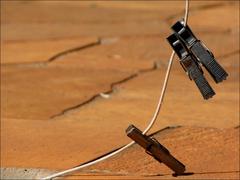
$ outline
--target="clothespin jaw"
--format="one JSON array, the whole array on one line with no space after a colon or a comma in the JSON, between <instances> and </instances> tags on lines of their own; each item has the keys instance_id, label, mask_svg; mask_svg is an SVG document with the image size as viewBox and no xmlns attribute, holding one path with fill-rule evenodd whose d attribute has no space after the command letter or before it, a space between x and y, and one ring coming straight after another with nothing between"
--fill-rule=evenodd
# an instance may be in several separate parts
<instances>
[{"instance_id":1,"label":"clothespin jaw","mask_svg":"<svg viewBox=\"0 0 240 180\"><path fill-rule=\"evenodd\" d=\"M188 55L189 57L189 53L179 39L178 39L176 34L171 34L173 35L170 35L167 39L169 43L172 47L179 58L180 59L180 63L182 67L188 76L189 76L190 80L192 80L191 77L190 77L188 72L187 69L182 61L182 59L186 58Z\"/></svg>"},{"instance_id":2,"label":"clothespin jaw","mask_svg":"<svg viewBox=\"0 0 240 180\"><path fill-rule=\"evenodd\" d=\"M183 22L182 21L178 21L172 26L172 30L178 35L178 37L195 57L206 69L212 77L216 83L222 82L222 81L226 79L228 75L227 73L222 67L215 59L213 53L199 40L196 37L191 30L189 26L184 26Z\"/></svg>"},{"instance_id":3,"label":"clothespin jaw","mask_svg":"<svg viewBox=\"0 0 240 180\"><path fill-rule=\"evenodd\" d=\"M171 27L174 32L177 33L177 34L181 39L187 47L191 47L196 41L199 41L196 37L191 30L188 25L184 26L183 21L178 21Z\"/></svg>"},{"instance_id":4,"label":"clothespin jaw","mask_svg":"<svg viewBox=\"0 0 240 180\"><path fill-rule=\"evenodd\" d=\"M178 37L176 34L171 34L167 39L169 43L180 59L180 63L185 71L186 71L190 78L190 79L194 81L202 95L204 99L208 99L215 95L215 93L211 86L210 86L208 82L203 75L203 72L197 61L193 55L189 52L187 48Z\"/></svg>"}]
</instances>

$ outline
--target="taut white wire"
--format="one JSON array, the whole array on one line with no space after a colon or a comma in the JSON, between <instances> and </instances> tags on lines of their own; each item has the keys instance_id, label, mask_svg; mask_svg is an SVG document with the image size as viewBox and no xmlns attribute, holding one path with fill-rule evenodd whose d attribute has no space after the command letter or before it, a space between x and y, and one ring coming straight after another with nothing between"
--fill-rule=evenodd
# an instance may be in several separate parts
<instances>
[{"instance_id":1,"label":"taut white wire","mask_svg":"<svg viewBox=\"0 0 240 180\"><path fill-rule=\"evenodd\" d=\"M54 178L60 176L66 175L73 172L89 166L93 165L97 163L105 160L123 151L131 146L136 142L133 141L128 144L114 152L111 153L98 159L88 163L81 165L77 167L73 168L63 171L56 173L46 177L42 178L42 180L46 180ZM143 134L145 134L149 131L156 121L158 115L160 111L161 107L164 97L167 86L170 73L173 61L175 54L175 52L173 51L170 57L167 70L165 77L164 82L161 93L156 110L149 124L145 130L144 129ZM187 25L188 16L189 8L189 0L185 0L185 8L184 25Z\"/></svg>"},{"instance_id":2,"label":"taut white wire","mask_svg":"<svg viewBox=\"0 0 240 180\"><path fill-rule=\"evenodd\" d=\"M143 134L145 134L149 131L156 121L156 120L161 108L161 104L162 105L165 94L166 88L167 90L168 81L172 66L173 61L175 54L175 53L173 50L169 60L167 71L165 77L164 82L161 93L157 107L153 117L146 129L143 132ZM188 25L187 24L188 19L189 5L189 0L186 0L185 3L185 11L184 22L184 26Z\"/></svg>"}]
</instances>

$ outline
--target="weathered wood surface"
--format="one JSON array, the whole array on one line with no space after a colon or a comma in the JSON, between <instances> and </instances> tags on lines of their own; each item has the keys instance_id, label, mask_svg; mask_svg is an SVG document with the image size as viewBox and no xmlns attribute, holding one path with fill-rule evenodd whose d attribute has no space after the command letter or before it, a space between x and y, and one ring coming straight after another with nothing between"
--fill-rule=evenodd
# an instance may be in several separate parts
<instances>
[{"instance_id":1,"label":"weathered wood surface","mask_svg":"<svg viewBox=\"0 0 240 180\"><path fill-rule=\"evenodd\" d=\"M142 129L147 125L156 107L171 50L165 39L171 33L170 26L174 21L182 17L184 5L182 1L146 2L50 2L39 1L15 2L3 1L1 5L1 44L2 48L1 59L1 167L23 167L57 169L69 168L101 155L130 141L124 133L126 127L131 123ZM230 74L228 80L217 85L207 76L216 91L217 95L209 101L204 101L194 84L187 77L180 66L177 59L175 59L164 104L157 122L150 132L154 132L167 126L183 125L177 131L185 133L184 141L179 137L173 137L175 132L166 132L164 142L180 159L185 160L190 171L198 172L203 174L196 174L188 177L229 177L229 173L204 174L209 167L204 162L207 158L213 172L228 171L233 171L233 177L239 176L237 159L240 153L234 149L239 147L237 133L235 127L239 125L239 2L230 1L196 1L191 3L189 23L194 31L207 45L214 53L219 62L223 65ZM112 169L116 175L122 171L140 175L147 172L165 174L170 172L147 158L145 164L131 165L136 160L145 157L136 146L127 152L96 167L102 174L104 169ZM224 136L228 134L233 140L222 139L219 135ZM214 157L216 140L219 156ZM129 151L140 151L135 157ZM198 146L207 146L206 151ZM169 143L177 140L175 145ZM203 133L206 140L201 139ZM139 167L145 171L135 169ZM199 135L194 134L199 130Z\"/></svg>"}]
</instances>

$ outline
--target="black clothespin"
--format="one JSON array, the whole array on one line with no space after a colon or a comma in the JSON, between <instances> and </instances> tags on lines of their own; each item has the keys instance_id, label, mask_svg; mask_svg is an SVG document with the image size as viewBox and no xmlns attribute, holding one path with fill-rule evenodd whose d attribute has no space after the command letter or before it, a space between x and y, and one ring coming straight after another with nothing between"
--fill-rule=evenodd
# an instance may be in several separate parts
<instances>
[{"instance_id":1,"label":"black clothespin","mask_svg":"<svg viewBox=\"0 0 240 180\"><path fill-rule=\"evenodd\" d=\"M228 75L227 73L222 67L215 59L213 53L208 49L206 47L200 40L198 40L189 27L188 25L184 26L183 21L178 21L172 26L172 30L177 34L179 38L191 52L196 58L206 69L210 74L216 83L222 82L222 81L226 79Z\"/></svg>"},{"instance_id":2,"label":"black clothespin","mask_svg":"<svg viewBox=\"0 0 240 180\"><path fill-rule=\"evenodd\" d=\"M167 38L167 39L169 43L172 47L180 59L180 63L185 71L186 71L190 79L194 81L201 93L204 99L208 99L215 95L215 93L211 86L210 86L208 82L203 75L203 72L196 59L188 50L186 46L183 44L181 40L179 40L177 35L176 33L171 35Z\"/></svg>"}]
</instances>

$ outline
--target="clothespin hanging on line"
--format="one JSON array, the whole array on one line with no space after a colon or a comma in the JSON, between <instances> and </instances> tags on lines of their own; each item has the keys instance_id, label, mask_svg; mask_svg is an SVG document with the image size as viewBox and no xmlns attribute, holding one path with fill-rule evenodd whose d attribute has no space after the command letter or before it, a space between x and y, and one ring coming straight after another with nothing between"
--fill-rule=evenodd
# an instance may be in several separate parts
<instances>
[{"instance_id":1,"label":"clothespin hanging on line","mask_svg":"<svg viewBox=\"0 0 240 180\"><path fill-rule=\"evenodd\" d=\"M143 135L141 131L133 125L130 125L126 130L126 132L127 136L131 138L133 140L143 148L145 149L146 153L150 155L159 162L164 164L174 171L176 175L180 175L184 173L185 171L185 165L183 164L170 154L170 152L154 138L149 136Z\"/></svg>"},{"instance_id":2,"label":"clothespin hanging on line","mask_svg":"<svg viewBox=\"0 0 240 180\"><path fill-rule=\"evenodd\" d=\"M215 95L215 93L211 86L210 86L208 82L205 78L202 70L194 56L192 55L184 45L178 38L176 34L171 34L167 39L169 43L172 47L180 59L180 63L185 71L186 71L190 79L194 81L201 93L204 99L208 99Z\"/></svg>"},{"instance_id":3,"label":"clothespin hanging on line","mask_svg":"<svg viewBox=\"0 0 240 180\"><path fill-rule=\"evenodd\" d=\"M216 83L217 83L221 82L226 79L228 75L226 71L223 68L216 60L214 57L213 53L199 40L196 37L191 30L188 25L184 27L183 21L178 21L171 27L173 31L177 34L179 38L187 47L196 58L199 62L199 63L203 65L212 77Z\"/></svg>"},{"instance_id":4,"label":"clothespin hanging on line","mask_svg":"<svg viewBox=\"0 0 240 180\"><path fill-rule=\"evenodd\" d=\"M214 91L204 76L201 68L201 64L207 70L216 83L221 82L226 79L228 75L226 71L222 67L215 59L212 52L199 40L196 37L191 30L188 25L184 27L183 21L177 21L172 27L174 34L170 35L167 39L169 43L180 59L180 63L189 76L190 79L194 81L201 93L204 99L208 99L215 95Z\"/></svg>"}]
</instances>

